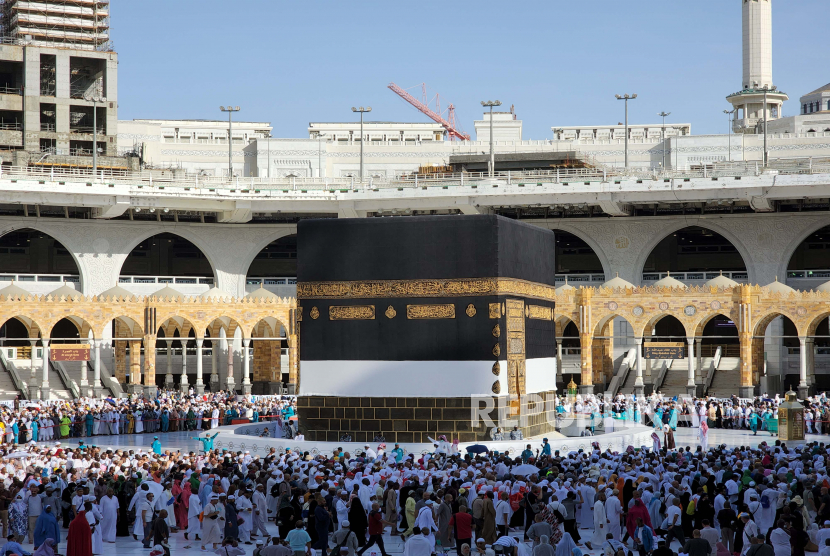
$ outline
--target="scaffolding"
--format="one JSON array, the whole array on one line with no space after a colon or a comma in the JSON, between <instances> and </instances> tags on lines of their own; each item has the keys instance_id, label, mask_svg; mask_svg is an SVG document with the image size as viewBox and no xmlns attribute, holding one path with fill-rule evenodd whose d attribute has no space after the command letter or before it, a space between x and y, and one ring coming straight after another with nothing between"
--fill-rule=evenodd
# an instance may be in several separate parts
<instances>
[{"instance_id":1,"label":"scaffolding","mask_svg":"<svg viewBox=\"0 0 830 556\"><path fill-rule=\"evenodd\" d=\"M83 50L100 51L112 51L112 45L110 39L109 0L0 0L0 42L49 47L65 47Z\"/></svg>"}]
</instances>

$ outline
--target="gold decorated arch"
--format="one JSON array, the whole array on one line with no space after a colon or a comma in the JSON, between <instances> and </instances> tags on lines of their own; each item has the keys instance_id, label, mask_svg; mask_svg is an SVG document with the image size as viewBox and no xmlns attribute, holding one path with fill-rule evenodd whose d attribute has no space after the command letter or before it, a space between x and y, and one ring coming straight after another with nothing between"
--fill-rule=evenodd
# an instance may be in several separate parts
<instances>
[{"instance_id":1,"label":"gold decorated arch","mask_svg":"<svg viewBox=\"0 0 830 556\"><path fill-rule=\"evenodd\" d=\"M296 310L297 304L295 298L204 298L197 296L162 297L150 296L79 296L30 295L22 296L0 296L0 324L15 318L24 323L30 339L50 339L49 335L58 322L66 318L75 324L82 338L103 339L105 331L115 323L113 340L116 360L115 377L122 385L126 378L126 349L128 345L137 352L143 346L155 348L159 329L164 331L164 339L172 338L177 329L184 342L192 329L197 339L218 338L220 330L225 330L228 338L233 338L236 330L240 330L243 340L263 338L261 342L254 342L255 352L253 380L277 381L278 372L274 372L274 366L279 364L279 348L273 345L279 343L273 339L283 327L289 350L289 383L298 384L298 374ZM143 370L138 360L131 362L130 376L134 384L138 384L142 375L144 386L155 386L155 349L144 349ZM271 357L256 359L258 343L258 352L278 355L276 361Z\"/></svg>"},{"instance_id":2,"label":"gold decorated arch","mask_svg":"<svg viewBox=\"0 0 830 556\"><path fill-rule=\"evenodd\" d=\"M755 285L740 285L732 287L693 286L673 288L650 286L624 288L584 287L560 290L555 299L555 317L559 334L571 320L579 330L581 350L581 378L583 387L607 382L613 374L613 333L609 330L615 317L623 318L630 324L636 338L649 337L651 329L660 319L670 316L677 318L684 327L687 340L693 341L702 337L705 324L718 315L726 316L737 325L740 344L740 383L743 388L757 385L763 368L763 352L764 334L769 323L778 316L786 317L794 323L799 338L807 338L814 335L819 323L830 316L830 292L800 291L782 292Z\"/></svg>"}]
</instances>

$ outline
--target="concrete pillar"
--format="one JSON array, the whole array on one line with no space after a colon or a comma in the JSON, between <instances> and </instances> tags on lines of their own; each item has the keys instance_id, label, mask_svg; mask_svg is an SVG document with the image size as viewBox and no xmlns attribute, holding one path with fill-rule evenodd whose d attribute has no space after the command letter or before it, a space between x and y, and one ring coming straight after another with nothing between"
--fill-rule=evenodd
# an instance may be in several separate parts
<instances>
[{"instance_id":1,"label":"concrete pillar","mask_svg":"<svg viewBox=\"0 0 830 556\"><path fill-rule=\"evenodd\" d=\"M242 338L243 352L242 356L243 366L243 394L251 394L250 368L250 353L249 346L251 340L248 338Z\"/></svg>"},{"instance_id":2,"label":"concrete pillar","mask_svg":"<svg viewBox=\"0 0 830 556\"><path fill-rule=\"evenodd\" d=\"M41 394L41 400L47 400L50 398L50 393L49 378L48 374L49 370L49 340L44 338L41 340L43 348L42 357L42 371Z\"/></svg>"},{"instance_id":3,"label":"concrete pillar","mask_svg":"<svg viewBox=\"0 0 830 556\"><path fill-rule=\"evenodd\" d=\"M202 359L203 353L203 346L204 338L196 338L196 370L197 376L195 385L197 394L202 395L205 389L203 379L203 363Z\"/></svg>"},{"instance_id":4,"label":"concrete pillar","mask_svg":"<svg viewBox=\"0 0 830 556\"><path fill-rule=\"evenodd\" d=\"M800 376L798 388L798 394L800 399L805 399L808 395L809 387L807 383L807 338L802 336L803 337L799 337L800 347L800 351L799 355L800 361Z\"/></svg>"},{"instance_id":5,"label":"concrete pillar","mask_svg":"<svg viewBox=\"0 0 830 556\"><path fill-rule=\"evenodd\" d=\"M93 379L92 383L93 397L100 398L103 390L101 380L101 349L102 339L93 339L93 348L94 352L93 355L94 359L93 368Z\"/></svg>"},{"instance_id":6,"label":"concrete pillar","mask_svg":"<svg viewBox=\"0 0 830 556\"><path fill-rule=\"evenodd\" d=\"M636 396L643 396L644 394L643 367L642 369L642 350L643 338L640 337L635 338L636 348L636 369L635 390Z\"/></svg>"},{"instance_id":7,"label":"concrete pillar","mask_svg":"<svg viewBox=\"0 0 830 556\"><path fill-rule=\"evenodd\" d=\"M696 395L695 370L695 339L691 337L687 338L688 350L688 371L687 394L693 397Z\"/></svg>"},{"instance_id":8,"label":"concrete pillar","mask_svg":"<svg viewBox=\"0 0 830 556\"><path fill-rule=\"evenodd\" d=\"M174 383L173 371L172 350L172 345L174 340L170 340L166 340L166 365L165 386L168 388L172 388Z\"/></svg>"}]
</instances>

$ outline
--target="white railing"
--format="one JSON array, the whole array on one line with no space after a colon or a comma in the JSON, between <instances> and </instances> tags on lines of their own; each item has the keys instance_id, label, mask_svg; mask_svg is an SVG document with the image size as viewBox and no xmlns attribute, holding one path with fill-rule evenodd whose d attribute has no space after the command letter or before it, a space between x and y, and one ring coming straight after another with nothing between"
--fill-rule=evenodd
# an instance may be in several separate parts
<instances>
[{"instance_id":1,"label":"white railing","mask_svg":"<svg viewBox=\"0 0 830 556\"><path fill-rule=\"evenodd\" d=\"M49 282L59 284L65 282L76 283L80 283L79 275L47 274L42 274L22 273L18 274L2 273L0 276L0 281L31 282Z\"/></svg>"},{"instance_id":2,"label":"white railing","mask_svg":"<svg viewBox=\"0 0 830 556\"><path fill-rule=\"evenodd\" d=\"M556 285L561 285L567 282L569 284L576 284L594 282L602 283L606 281L604 273L585 273L583 274L557 274L555 277L555 281Z\"/></svg>"},{"instance_id":3,"label":"white railing","mask_svg":"<svg viewBox=\"0 0 830 556\"><path fill-rule=\"evenodd\" d=\"M721 358L722 350L721 346L718 346L715 352L715 354L710 363L704 383L703 391L708 393L714 378L716 372L720 363Z\"/></svg>"},{"instance_id":4,"label":"white railing","mask_svg":"<svg viewBox=\"0 0 830 556\"><path fill-rule=\"evenodd\" d=\"M8 361L3 350L0 350L0 365L11 377L16 389L21 393L24 398L28 398L29 394L28 385L25 381L23 381L13 364Z\"/></svg>"},{"instance_id":5,"label":"white railing","mask_svg":"<svg viewBox=\"0 0 830 556\"><path fill-rule=\"evenodd\" d=\"M700 281L712 279L722 275L738 282L746 282L748 279L748 273L745 271L738 271L726 272L716 271L694 272L672 272L651 272L643 273L642 278L643 282L655 282L669 275L674 278L682 282L689 281Z\"/></svg>"},{"instance_id":6,"label":"white railing","mask_svg":"<svg viewBox=\"0 0 830 556\"><path fill-rule=\"evenodd\" d=\"M830 270L787 270L787 278L800 279L830 279Z\"/></svg>"},{"instance_id":7,"label":"white railing","mask_svg":"<svg viewBox=\"0 0 830 556\"><path fill-rule=\"evenodd\" d=\"M658 371L655 379L653 383L654 390L656 391L660 390L665 379L665 377L673 362L673 360L662 360L658 365Z\"/></svg>"},{"instance_id":8,"label":"white railing","mask_svg":"<svg viewBox=\"0 0 830 556\"><path fill-rule=\"evenodd\" d=\"M74 399L79 399L81 395L79 386L75 380L70 378L66 370L61 361L49 362L52 367L58 374L63 384L71 393Z\"/></svg>"},{"instance_id":9,"label":"white railing","mask_svg":"<svg viewBox=\"0 0 830 556\"><path fill-rule=\"evenodd\" d=\"M123 275L119 277L119 284L159 284L163 285L178 284L197 284L214 285L214 277L192 277L170 276L125 276Z\"/></svg>"},{"instance_id":10,"label":"white railing","mask_svg":"<svg viewBox=\"0 0 830 556\"><path fill-rule=\"evenodd\" d=\"M698 170L663 170L603 168L559 169L518 172L496 172L492 179L486 172L465 172L450 174L432 174L366 178L361 184L354 176L331 178L307 177L224 177L189 175L179 176L169 175L159 176L157 172L101 171L93 177L88 169L56 169L52 167L14 167L1 169L0 178L11 180L26 180L96 183L137 187L151 187L161 191L168 187L201 190L225 190L244 192L271 190L286 192L326 191L331 192L375 189L449 187L489 187L501 185L532 186L542 183L568 184L619 181L626 179L681 179L756 176L766 171L758 162L718 163ZM767 169L782 174L803 174L830 173L830 158L773 159Z\"/></svg>"},{"instance_id":11,"label":"white railing","mask_svg":"<svg viewBox=\"0 0 830 556\"><path fill-rule=\"evenodd\" d=\"M606 393L612 397L616 395L619 390L625 383L630 370L636 363L636 348L631 348L624 357L619 368L610 382Z\"/></svg>"},{"instance_id":12,"label":"white railing","mask_svg":"<svg viewBox=\"0 0 830 556\"><path fill-rule=\"evenodd\" d=\"M262 278L246 277L246 285L259 285L263 286L278 285L296 285L297 281L297 277L262 277Z\"/></svg>"},{"instance_id":13,"label":"white railing","mask_svg":"<svg viewBox=\"0 0 830 556\"><path fill-rule=\"evenodd\" d=\"M120 383L114 378L105 365L102 357L99 368L100 370L100 379L103 387L109 389L113 396L117 397L121 397L124 393Z\"/></svg>"}]
</instances>

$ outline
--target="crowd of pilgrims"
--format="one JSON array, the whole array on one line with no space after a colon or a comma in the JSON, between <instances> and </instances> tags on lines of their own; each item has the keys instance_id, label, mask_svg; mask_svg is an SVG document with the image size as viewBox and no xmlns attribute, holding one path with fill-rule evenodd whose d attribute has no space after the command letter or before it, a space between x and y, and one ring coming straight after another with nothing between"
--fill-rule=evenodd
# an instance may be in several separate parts
<instances>
[{"instance_id":1,"label":"crowd of pilgrims","mask_svg":"<svg viewBox=\"0 0 830 556\"><path fill-rule=\"evenodd\" d=\"M830 556L830 480L827 475L828 449L822 442L789 447L781 442L731 449L722 445L709 450L629 447L623 454L600 449L554 452L546 440L514 457L496 452L460 454L457 445L441 437L433 454L408 454L397 444L388 452L383 444L353 453L337 450L330 456L272 450L264 457L224 450L183 453L33 445L3 448L0 470L0 510L7 539L1 554L25 554L27 542L39 556L52 556L65 539L67 556L102 554L105 544L124 536L142 544L154 556L165 555L172 535L183 535L190 547L225 555L298 556L316 551L325 555L353 556L371 549L385 556L384 536L404 539L404 556L424 556L451 550L460 556L508 554L515 556L579 556L593 552L609 556L672 556L675 552L692 556L802 556L808 551Z\"/></svg>"},{"instance_id":2,"label":"crowd of pilgrims","mask_svg":"<svg viewBox=\"0 0 830 556\"><path fill-rule=\"evenodd\" d=\"M291 421L296 412L296 397L262 396L255 401L226 392L200 395L171 391L161 391L153 398L140 397L96 399L88 398L42 405L38 402L16 402L11 406L0 406L0 442L7 444L24 444L30 441L41 442L62 439L111 435L206 430L229 424L236 419L247 419L251 422L274 421L279 426L269 430L282 436L294 437L297 422Z\"/></svg>"},{"instance_id":3,"label":"crowd of pilgrims","mask_svg":"<svg viewBox=\"0 0 830 556\"><path fill-rule=\"evenodd\" d=\"M591 415L597 423L600 418L615 418L661 428L668 424L673 431L679 426L698 427L704 420L709 428L754 430L771 430L770 422L777 420L779 405L786 400L780 395L770 396L765 394L751 399L733 397L729 399L698 398L690 399L665 398L657 392L651 395L638 397L632 394L627 395L619 394L608 401L600 396L578 396L570 402L566 396L558 398L557 410L561 413L575 413ZM805 432L809 434L830 434L830 400L824 392L803 400Z\"/></svg>"}]
</instances>

